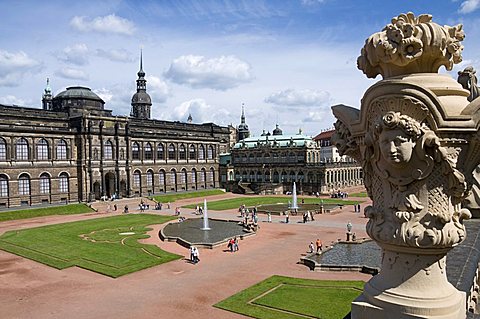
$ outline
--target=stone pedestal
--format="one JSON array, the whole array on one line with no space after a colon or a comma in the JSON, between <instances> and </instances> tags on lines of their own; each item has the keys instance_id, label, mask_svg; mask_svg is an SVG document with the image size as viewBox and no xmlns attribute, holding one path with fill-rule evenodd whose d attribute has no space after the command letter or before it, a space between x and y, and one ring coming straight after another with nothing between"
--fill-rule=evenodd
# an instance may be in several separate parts
<instances>
[{"instance_id":1,"label":"stone pedestal","mask_svg":"<svg viewBox=\"0 0 480 319\"><path fill-rule=\"evenodd\" d=\"M431 21L431 15L400 14L381 31L369 36L358 60L358 66L369 78L382 75L383 79L368 89L363 98L360 110L342 105L331 107L337 119L336 131L332 139L341 155L349 155L363 165L365 185L373 204L365 208L365 216L369 218L366 229L369 236L381 246L384 252L381 271L366 284L362 295L352 303L351 318L356 319L402 319L413 318L462 319L466 317L465 293L460 292L447 281L445 267L446 252L463 241L466 235L463 220L471 217L470 212L462 206L472 183L472 172L480 162L480 103L467 101L469 93L447 75L438 75L438 68L443 65L448 70L461 61L463 33L462 26L441 26Z\"/></svg>"},{"instance_id":2,"label":"stone pedestal","mask_svg":"<svg viewBox=\"0 0 480 319\"><path fill-rule=\"evenodd\" d=\"M457 290L447 281L445 271L445 261L446 257L442 254L426 255L422 254L393 252L385 249L381 272L366 283L363 293L352 304L352 319L389 319L393 318L404 319L422 318L461 319L465 318L465 293Z\"/></svg>"}]
</instances>

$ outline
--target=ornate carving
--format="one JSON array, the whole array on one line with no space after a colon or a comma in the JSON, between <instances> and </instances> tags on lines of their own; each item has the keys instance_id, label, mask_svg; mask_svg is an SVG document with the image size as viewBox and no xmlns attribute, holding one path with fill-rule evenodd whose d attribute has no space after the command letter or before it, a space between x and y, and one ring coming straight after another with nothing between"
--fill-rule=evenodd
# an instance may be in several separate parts
<instances>
[{"instance_id":1,"label":"ornate carving","mask_svg":"<svg viewBox=\"0 0 480 319\"><path fill-rule=\"evenodd\" d=\"M466 194L466 185L464 177L456 168L447 149L441 146L439 137L423 123L398 112L389 111L379 116L368 132L366 138L367 149L365 161L370 165L364 165L365 175L371 176L366 180L373 181L379 186L372 189L374 206L366 209L366 213L370 220L367 225L367 231L372 238L384 243L416 247L450 247L462 241L466 234L460 220L471 217L468 211L460 209L460 203Z\"/></svg>"},{"instance_id":2,"label":"ornate carving","mask_svg":"<svg viewBox=\"0 0 480 319\"><path fill-rule=\"evenodd\" d=\"M459 71L457 80L462 86L462 87L470 92L470 94L468 98L468 101L472 101L478 97L480 96L480 90L478 86L477 85L477 80L476 73L475 69L471 66L467 66L463 71Z\"/></svg>"},{"instance_id":3,"label":"ornate carving","mask_svg":"<svg viewBox=\"0 0 480 319\"><path fill-rule=\"evenodd\" d=\"M449 26L441 26L432 22L431 15L424 14L416 17L410 12L396 17L380 32L374 34L368 38L357 60L358 67L370 78L375 78L379 73L385 78L399 75L424 72L437 72L440 66L444 65L447 70L451 70L454 64L462 61L461 55L463 48L461 42L464 38L464 33L461 24L453 27Z\"/></svg>"}]
</instances>

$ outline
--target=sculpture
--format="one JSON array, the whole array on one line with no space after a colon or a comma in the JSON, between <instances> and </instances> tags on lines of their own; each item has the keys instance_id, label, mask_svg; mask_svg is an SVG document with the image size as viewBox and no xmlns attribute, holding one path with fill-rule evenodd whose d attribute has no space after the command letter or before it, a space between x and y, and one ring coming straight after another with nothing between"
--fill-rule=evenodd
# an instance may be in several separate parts
<instances>
[{"instance_id":1,"label":"sculpture","mask_svg":"<svg viewBox=\"0 0 480 319\"><path fill-rule=\"evenodd\" d=\"M468 98L468 101L472 101L478 97L480 96L480 90L478 86L477 85L477 80L476 73L475 69L471 66L467 67L462 71L459 71L457 81L461 84L463 88L471 92Z\"/></svg>"},{"instance_id":2,"label":"sculpture","mask_svg":"<svg viewBox=\"0 0 480 319\"><path fill-rule=\"evenodd\" d=\"M363 165L365 187L374 204L364 209L368 219L367 234L383 248L382 271L366 284L363 294L352 303L352 319L375 318L465 318L466 307L464 294L456 290L446 279L445 266L445 254L466 237L463 219L471 218L470 212L461 206L473 181L472 172L480 161L480 137L477 129L480 121L480 106L467 101L468 93L448 75L437 74L439 67L443 66L448 70L461 61L463 33L462 26L441 26L433 22L430 15L415 16L412 12L394 18L384 29L368 38L358 60L358 68L369 77L382 75L383 79L368 89L363 98L360 110L342 105L333 106L332 110L337 119L336 132L332 138L341 155L348 154Z\"/></svg>"}]
</instances>

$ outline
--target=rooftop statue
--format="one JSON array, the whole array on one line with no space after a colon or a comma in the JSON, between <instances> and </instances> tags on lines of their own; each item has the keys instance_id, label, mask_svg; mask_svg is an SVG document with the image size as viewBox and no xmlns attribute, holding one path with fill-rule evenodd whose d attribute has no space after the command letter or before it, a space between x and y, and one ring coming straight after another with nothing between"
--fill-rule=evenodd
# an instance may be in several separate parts
<instances>
[{"instance_id":1,"label":"rooftop statue","mask_svg":"<svg viewBox=\"0 0 480 319\"><path fill-rule=\"evenodd\" d=\"M457 81L462 85L462 87L470 92L470 94L468 98L468 101L472 101L478 97L480 96L480 90L477 84L476 70L471 66L467 66L463 71L459 71L458 73L458 77Z\"/></svg>"},{"instance_id":2,"label":"rooftop statue","mask_svg":"<svg viewBox=\"0 0 480 319\"><path fill-rule=\"evenodd\" d=\"M441 65L450 71L454 64L462 61L464 32L461 26L441 26L433 22L431 15L416 16L411 12L393 18L382 31L373 34L367 39L358 59L358 68L371 78L381 75L383 79L369 88L363 96L360 110L343 105L332 106L332 110L337 119L336 132L332 138L340 153L352 156L363 166L365 185L373 204L364 210L368 218L367 232L383 249L382 271L366 284L363 294L352 303L352 319L375 318L465 318L465 294L458 291L447 281L445 271L445 257L448 250L462 242L466 235L463 221L472 215L462 204L469 192L469 185L473 184L472 172L480 162L480 152L475 151L480 145L480 136L477 128L480 123L480 103L469 103L467 91L448 75L437 73Z\"/></svg>"}]
</instances>

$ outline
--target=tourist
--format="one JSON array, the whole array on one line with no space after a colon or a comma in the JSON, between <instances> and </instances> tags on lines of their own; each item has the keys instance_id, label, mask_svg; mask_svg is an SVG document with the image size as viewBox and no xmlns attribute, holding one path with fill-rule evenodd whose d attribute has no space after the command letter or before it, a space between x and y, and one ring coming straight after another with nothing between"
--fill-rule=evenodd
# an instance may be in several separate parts
<instances>
[{"instance_id":1,"label":"tourist","mask_svg":"<svg viewBox=\"0 0 480 319\"><path fill-rule=\"evenodd\" d=\"M234 247L235 241L233 238L231 238L228 243L227 248L231 251L229 252L233 252L234 251Z\"/></svg>"},{"instance_id":2,"label":"tourist","mask_svg":"<svg viewBox=\"0 0 480 319\"><path fill-rule=\"evenodd\" d=\"M199 256L199 251L197 247L194 247L193 257L194 259L194 264L196 264L200 261Z\"/></svg>"},{"instance_id":3,"label":"tourist","mask_svg":"<svg viewBox=\"0 0 480 319\"><path fill-rule=\"evenodd\" d=\"M309 247L309 253L313 253L314 251L314 243L312 242L310 242Z\"/></svg>"},{"instance_id":4,"label":"tourist","mask_svg":"<svg viewBox=\"0 0 480 319\"><path fill-rule=\"evenodd\" d=\"M285 223L289 223L289 213L287 210L285 213Z\"/></svg>"},{"instance_id":5,"label":"tourist","mask_svg":"<svg viewBox=\"0 0 480 319\"><path fill-rule=\"evenodd\" d=\"M139 205L139 209L141 213L142 212L144 211L144 207L143 200L142 200Z\"/></svg>"},{"instance_id":6,"label":"tourist","mask_svg":"<svg viewBox=\"0 0 480 319\"><path fill-rule=\"evenodd\" d=\"M233 250L234 252L239 250L238 239L237 237L234 237Z\"/></svg>"},{"instance_id":7,"label":"tourist","mask_svg":"<svg viewBox=\"0 0 480 319\"><path fill-rule=\"evenodd\" d=\"M192 244L192 246L190 246L190 260L193 264L194 262L194 252L195 248Z\"/></svg>"},{"instance_id":8,"label":"tourist","mask_svg":"<svg viewBox=\"0 0 480 319\"><path fill-rule=\"evenodd\" d=\"M322 241L318 238L317 237L316 244L316 252L318 253L322 251L323 247Z\"/></svg>"},{"instance_id":9,"label":"tourist","mask_svg":"<svg viewBox=\"0 0 480 319\"><path fill-rule=\"evenodd\" d=\"M125 205L124 208L124 212L125 214L128 213L128 208L129 210L128 205Z\"/></svg>"},{"instance_id":10,"label":"tourist","mask_svg":"<svg viewBox=\"0 0 480 319\"><path fill-rule=\"evenodd\" d=\"M303 215L303 223L306 223L307 222L307 218L308 218L307 212L304 212Z\"/></svg>"},{"instance_id":11,"label":"tourist","mask_svg":"<svg viewBox=\"0 0 480 319\"><path fill-rule=\"evenodd\" d=\"M114 204L114 211L117 211L117 204Z\"/></svg>"},{"instance_id":12,"label":"tourist","mask_svg":"<svg viewBox=\"0 0 480 319\"><path fill-rule=\"evenodd\" d=\"M167 202L167 209L170 209L170 202Z\"/></svg>"},{"instance_id":13,"label":"tourist","mask_svg":"<svg viewBox=\"0 0 480 319\"><path fill-rule=\"evenodd\" d=\"M311 221L312 221L316 220L314 219L315 211L311 212L310 213L310 217Z\"/></svg>"},{"instance_id":14,"label":"tourist","mask_svg":"<svg viewBox=\"0 0 480 319\"><path fill-rule=\"evenodd\" d=\"M269 211L267 214L267 222L269 223L273 222L272 221L271 213Z\"/></svg>"}]
</instances>

